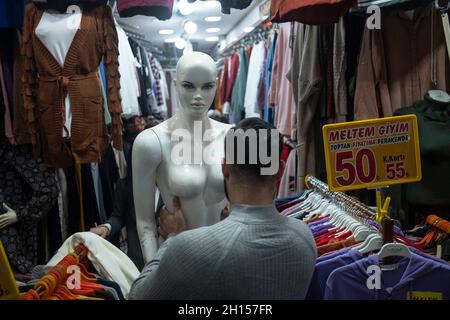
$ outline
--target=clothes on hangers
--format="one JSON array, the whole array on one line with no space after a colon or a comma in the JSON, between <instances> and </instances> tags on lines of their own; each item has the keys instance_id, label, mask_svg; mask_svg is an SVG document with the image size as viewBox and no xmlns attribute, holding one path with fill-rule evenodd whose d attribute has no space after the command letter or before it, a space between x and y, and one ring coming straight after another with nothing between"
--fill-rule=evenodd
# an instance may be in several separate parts
<instances>
[{"instance_id":1,"label":"clothes on hangers","mask_svg":"<svg viewBox=\"0 0 450 320\"><path fill-rule=\"evenodd\" d=\"M414 224L414 207L420 208L425 206L427 211L422 213L422 218L433 212L433 207L444 215L450 216L450 200L448 190L450 190L450 173L449 169L450 157L450 103L444 103L434 100L427 93L423 99L415 102L412 106L401 108L395 111L394 115L398 116L412 114L416 115L418 120L420 149L422 169L422 180L415 183L401 185L388 191L393 198L394 214L404 223L410 227Z\"/></svg>"},{"instance_id":2,"label":"clothes on hangers","mask_svg":"<svg viewBox=\"0 0 450 320\"><path fill-rule=\"evenodd\" d=\"M265 48L265 44L261 41L253 47L249 62L246 82L246 86L244 100L244 104L243 108L245 113L245 118L256 117L260 117L259 109L258 104L258 86L260 82L262 75L262 71L264 62Z\"/></svg>"},{"instance_id":3,"label":"clothes on hangers","mask_svg":"<svg viewBox=\"0 0 450 320\"><path fill-rule=\"evenodd\" d=\"M98 273L107 280L111 280L117 283L120 287L125 298L128 298L128 294L131 286L135 279L139 276L139 272L133 263L125 254L112 244L94 233L86 232L81 232L73 235L67 239L58 251L46 265L46 269L49 269L57 264L64 257L69 253L73 251L77 244L82 243L89 249L88 256L89 261L92 263Z\"/></svg>"},{"instance_id":4,"label":"clothes on hangers","mask_svg":"<svg viewBox=\"0 0 450 320\"><path fill-rule=\"evenodd\" d=\"M129 118L133 116L140 115L138 96L139 96L139 90L136 75L136 69L139 65L134 56L126 34L121 25L115 24L118 36L119 64L119 69L121 86L120 91L122 102L122 108L123 110L122 117Z\"/></svg>"},{"instance_id":5,"label":"clothes on hangers","mask_svg":"<svg viewBox=\"0 0 450 320\"><path fill-rule=\"evenodd\" d=\"M233 118L233 123L239 123L244 117L244 113L245 93L248 74L248 68L249 56L245 48L241 48L239 52L239 66L238 71L235 82L233 88L231 100L231 107Z\"/></svg>"},{"instance_id":6,"label":"clothes on hangers","mask_svg":"<svg viewBox=\"0 0 450 320\"><path fill-rule=\"evenodd\" d=\"M44 13L31 3L27 8L23 32L23 41L22 54L24 58L25 73L23 77L23 90L25 107L35 153L42 154L45 162L56 167L70 166L73 162L80 163L98 162L109 141L103 117L103 97L97 72L100 59L104 55L108 76L108 105L113 118L112 134L115 148L122 149L121 132L121 122L120 85L118 67L117 35L115 29L111 8L107 6L100 6L84 12L78 29L65 59L63 67L35 33ZM72 115L70 146L64 140L62 134L64 120L64 101L67 94L70 98ZM89 106L89 110L80 107ZM36 85L40 86L36 93ZM55 118L55 114L61 115Z\"/></svg>"},{"instance_id":7,"label":"clothes on hangers","mask_svg":"<svg viewBox=\"0 0 450 320\"><path fill-rule=\"evenodd\" d=\"M438 300L450 300L450 288L447 283L450 283L450 266L422 256L412 253L410 258L402 257L397 262L398 268L388 271L382 271L380 275L380 288L368 288L367 283L368 276L367 271L370 266L376 266L382 268L378 255L373 255L337 269L332 272L328 278L324 294L324 300Z\"/></svg>"},{"instance_id":8,"label":"clothes on hangers","mask_svg":"<svg viewBox=\"0 0 450 320\"><path fill-rule=\"evenodd\" d=\"M445 39L441 19L436 18L436 11L432 4L426 8L415 11L413 21L402 11L390 15L382 14L381 30L365 28L359 60L355 99L355 120L392 116L395 111L403 106L408 106L421 99L428 90L435 89L450 91L450 66L446 49Z\"/></svg>"},{"instance_id":9,"label":"clothes on hangers","mask_svg":"<svg viewBox=\"0 0 450 320\"><path fill-rule=\"evenodd\" d=\"M270 89L269 94L269 105L275 107L275 121L274 125L278 129L280 133L288 137L295 139L296 123L295 104L292 85L288 80L287 75L291 64L293 60L292 55L291 37L293 36L290 22L281 24L274 54Z\"/></svg>"},{"instance_id":10,"label":"clothes on hangers","mask_svg":"<svg viewBox=\"0 0 450 320\"><path fill-rule=\"evenodd\" d=\"M4 203L16 211L18 222L0 229L0 237L12 268L22 273L28 273L37 262L37 232L38 224L57 201L58 191L54 171L49 168L39 159L33 159L30 145L13 146L3 138L0 138L0 205Z\"/></svg>"}]
</instances>

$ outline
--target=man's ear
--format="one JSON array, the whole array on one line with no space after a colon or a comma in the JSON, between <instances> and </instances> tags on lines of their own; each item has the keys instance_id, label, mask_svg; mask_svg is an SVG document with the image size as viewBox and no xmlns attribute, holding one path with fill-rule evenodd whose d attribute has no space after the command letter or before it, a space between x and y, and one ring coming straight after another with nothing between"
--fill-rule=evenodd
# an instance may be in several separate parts
<instances>
[{"instance_id":1,"label":"man's ear","mask_svg":"<svg viewBox=\"0 0 450 320\"><path fill-rule=\"evenodd\" d=\"M226 163L225 159L222 159L222 163L221 168L222 166L222 172L225 179L228 179L230 174L229 169L229 165L227 164Z\"/></svg>"}]
</instances>

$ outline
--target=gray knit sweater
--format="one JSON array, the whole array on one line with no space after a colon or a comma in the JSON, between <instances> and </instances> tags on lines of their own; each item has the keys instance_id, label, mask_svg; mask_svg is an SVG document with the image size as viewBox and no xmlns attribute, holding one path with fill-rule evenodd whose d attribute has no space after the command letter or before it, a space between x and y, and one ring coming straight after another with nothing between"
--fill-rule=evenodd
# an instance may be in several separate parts
<instances>
[{"instance_id":1,"label":"gray knit sweater","mask_svg":"<svg viewBox=\"0 0 450 320\"><path fill-rule=\"evenodd\" d=\"M274 206L256 206L236 205L231 208L230 217L214 225L184 232L167 240L160 248L155 258L146 265L141 274L132 286L128 299L304 299L314 271L316 256L316 249L313 237L307 226L302 221L281 216Z\"/></svg>"}]
</instances>

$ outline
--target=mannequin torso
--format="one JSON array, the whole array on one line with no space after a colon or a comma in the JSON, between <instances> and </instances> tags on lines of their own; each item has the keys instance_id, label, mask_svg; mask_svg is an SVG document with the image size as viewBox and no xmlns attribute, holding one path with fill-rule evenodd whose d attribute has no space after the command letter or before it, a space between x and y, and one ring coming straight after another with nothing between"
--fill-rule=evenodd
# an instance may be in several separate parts
<instances>
[{"instance_id":1,"label":"mannequin torso","mask_svg":"<svg viewBox=\"0 0 450 320\"><path fill-rule=\"evenodd\" d=\"M187 222L188 229L196 228L213 224L220 220L220 214L226 203L221 165L221 160L224 155L224 142L226 134L231 126L218 122L207 117L207 111L213 100L215 92L216 70L214 62L210 57L204 54L194 52L186 55L181 58L177 68L176 86L181 103L181 107L177 114L168 120L153 128L146 130L137 137L133 149L133 188L138 232L145 262L150 261L156 253L158 245L155 217L155 208L154 197L156 185L159 189L162 197L169 211L173 211L172 202L174 196L178 196ZM202 156L199 162L191 161L180 163L173 157L177 155L175 149L180 140L174 137L174 132L180 132L181 140L192 148L182 150L196 157L200 149L201 154L209 157L208 161ZM201 126L201 135L196 135L196 129ZM203 134L209 138L203 140Z\"/></svg>"}]
</instances>

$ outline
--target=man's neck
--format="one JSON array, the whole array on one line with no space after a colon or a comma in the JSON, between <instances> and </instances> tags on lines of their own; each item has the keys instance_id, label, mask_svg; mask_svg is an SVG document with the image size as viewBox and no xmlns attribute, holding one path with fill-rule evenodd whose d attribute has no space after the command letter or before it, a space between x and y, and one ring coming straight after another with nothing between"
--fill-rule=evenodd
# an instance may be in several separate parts
<instances>
[{"instance_id":1,"label":"man's neck","mask_svg":"<svg viewBox=\"0 0 450 320\"><path fill-rule=\"evenodd\" d=\"M230 205L236 204L256 206L273 205L273 194L265 190L259 190L253 189L247 188L249 189L237 189L229 195L230 197Z\"/></svg>"}]
</instances>

